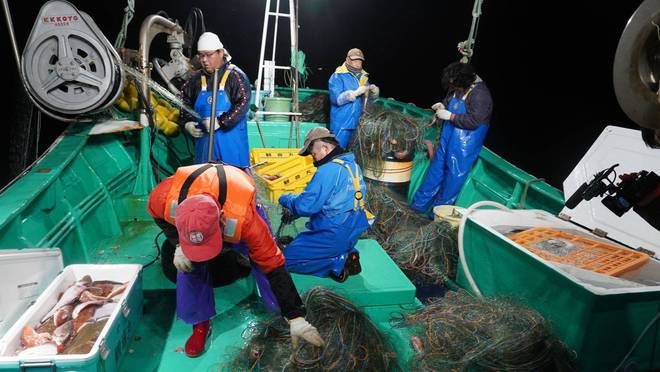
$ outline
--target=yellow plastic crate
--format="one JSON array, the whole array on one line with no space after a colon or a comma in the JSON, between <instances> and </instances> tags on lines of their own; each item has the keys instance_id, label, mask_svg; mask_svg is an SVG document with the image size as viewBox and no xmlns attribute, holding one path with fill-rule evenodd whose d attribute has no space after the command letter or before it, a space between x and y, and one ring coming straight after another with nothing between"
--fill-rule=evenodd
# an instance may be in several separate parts
<instances>
[{"instance_id":1,"label":"yellow plastic crate","mask_svg":"<svg viewBox=\"0 0 660 372\"><path fill-rule=\"evenodd\" d=\"M295 155L286 160L281 161L268 165L263 166L256 169L257 174L261 176L266 175L275 175L280 176L274 180L268 180L264 178L264 182L271 188L281 187L293 184L303 180L305 181L309 181L315 173L316 169L313 164L313 158L310 156L301 156Z\"/></svg>"},{"instance_id":2,"label":"yellow plastic crate","mask_svg":"<svg viewBox=\"0 0 660 372\"><path fill-rule=\"evenodd\" d=\"M252 165L264 162L268 165L273 163L290 159L292 156L296 156L300 150L297 148L255 148L250 151L250 161Z\"/></svg>"},{"instance_id":3,"label":"yellow plastic crate","mask_svg":"<svg viewBox=\"0 0 660 372\"><path fill-rule=\"evenodd\" d=\"M283 186L279 188L267 188L268 195L267 196L270 201L277 203L280 196L289 193L299 194L303 192L309 181L310 180L302 180L295 183Z\"/></svg>"},{"instance_id":4,"label":"yellow plastic crate","mask_svg":"<svg viewBox=\"0 0 660 372\"><path fill-rule=\"evenodd\" d=\"M280 195L287 193L300 193L305 187L314 174L316 169L313 164L313 158L310 156L303 156L295 155L286 160L278 161L268 165L256 168L256 173L260 176L267 187L269 200L276 202ZM263 175L275 175L280 176L274 180L269 180L263 177Z\"/></svg>"}]
</instances>

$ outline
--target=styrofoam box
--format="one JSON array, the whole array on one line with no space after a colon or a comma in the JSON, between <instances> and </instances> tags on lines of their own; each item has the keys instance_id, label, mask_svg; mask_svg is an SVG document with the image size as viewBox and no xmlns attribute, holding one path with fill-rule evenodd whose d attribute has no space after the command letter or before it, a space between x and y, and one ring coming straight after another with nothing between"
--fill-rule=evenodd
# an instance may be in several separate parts
<instances>
[{"instance_id":1,"label":"styrofoam box","mask_svg":"<svg viewBox=\"0 0 660 372\"><path fill-rule=\"evenodd\" d=\"M69 265L58 275L46 289L0 340L0 370L25 370L45 368L54 371L114 371L118 369L119 361L126 349L142 315L143 299L141 274L141 265L131 264L103 265L87 264ZM86 275L90 275L93 281L106 280L129 283L126 291L115 300L118 304L91 350L88 354L19 357L14 354L21 347L20 340L24 325L36 326L57 302L58 295Z\"/></svg>"}]
</instances>

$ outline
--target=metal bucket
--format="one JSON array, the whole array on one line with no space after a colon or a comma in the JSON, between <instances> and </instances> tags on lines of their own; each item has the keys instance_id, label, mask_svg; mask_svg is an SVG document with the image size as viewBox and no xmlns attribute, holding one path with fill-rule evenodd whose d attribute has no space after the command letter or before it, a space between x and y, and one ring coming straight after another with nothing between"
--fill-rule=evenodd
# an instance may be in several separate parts
<instances>
[{"instance_id":1,"label":"metal bucket","mask_svg":"<svg viewBox=\"0 0 660 372\"><path fill-rule=\"evenodd\" d=\"M283 97L268 97L264 99L264 103L265 111L270 112L291 112L291 98ZM270 121L285 122L289 122L289 115L266 115L265 120Z\"/></svg>"},{"instance_id":2,"label":"metal bucket","mask_svg":"<svg viewBox=\"0 0 660 372\"><path fill-rule=\"evenodd\" d=\"M363 176L367 179L377 182L389 188L404 197L407 195L413 164L412 160L404 162L384 160L382 170L378 171L365 167L363 170Z\"/></svg>"}]
</instances>

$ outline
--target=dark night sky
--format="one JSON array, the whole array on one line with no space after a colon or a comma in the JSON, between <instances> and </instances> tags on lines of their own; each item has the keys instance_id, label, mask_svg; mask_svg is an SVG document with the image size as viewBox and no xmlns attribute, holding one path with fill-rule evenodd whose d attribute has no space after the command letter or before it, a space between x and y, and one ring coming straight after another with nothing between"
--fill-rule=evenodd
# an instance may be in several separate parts
<instances>
[{"instance_id":1,"label":"dark night sky","mask_svg":"<svg viewBox=\"0 0 660 372\"><path fill-rule=\"evenodd\" d=\"M550 2L485 0L473 64L491 90L495 104L493 122L485 143L489 148L512 163L558 187L606 125L615 125L637 128L619 109L612 86L612 66L617 43L627 21L641 1L590 1ZM445 65L457 59L456 44L466 38L470 27L472 0L449 1L301 0L300 5L300 47L307 55L307 64L313 70L308 86L327 89L327 79L351 47L361 47L366 55L366 69L370 72L372 81L381 87L381 95L427 107L441 99L440 72ZM163 10L183 23L191 6L200 7L204 13L207 29L217 33L234 58L234 62L246 72L252 81L256 79L265 1L210 1L136 0L136 14L129 28L128 47L137 49L137 31L144 16ZM123 14L124 1L93 2L78 0L72 2L80 9L90 14L112 43L116 38ZM9 1L19 45L22 50L42 1ZM42 148L65 126L49 120L42 139ZM286 58L288 38L282 33L280 46L282 61ZM9 41L5 30L0 44L10 61ZM8 75L16 75L12 58ZM6 159L6 146L2 144L0 155Z\"/></svg>"}]
</instances>

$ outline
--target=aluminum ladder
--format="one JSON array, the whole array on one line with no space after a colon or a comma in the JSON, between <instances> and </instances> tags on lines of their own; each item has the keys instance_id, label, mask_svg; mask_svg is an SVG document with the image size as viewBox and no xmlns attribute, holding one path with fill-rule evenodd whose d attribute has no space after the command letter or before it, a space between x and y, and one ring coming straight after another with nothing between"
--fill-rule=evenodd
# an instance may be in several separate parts
<instances>
[{"instance_id":1,"label":"aluminum ladder","mask_svg":"<svg viewBox=\"0 0 660 372\"><path fill-rule=\"evenodd\" d=\"M291 70L292 66L279 66L275 64L275 58L277 46L277 38L279 22L280 17L289 18L290 30L291 49L295 52L296 59L298 54L298 24L297 20L298 6L298 1L294 0L288 0L289 5L287 13L280 11L280 6L281 0L276 1L275 11L271 11L271 0L266 0L262 37L258 69L258 76L255 83L256 89L255 103L257 107L255 114L255 120L259 121L259 115L289 115L291 124L291 131L289 141L291 147L294 125L296 136L296 147L300 147L299 121L301 113L299 111L298 86L298 72L297 68L293 67L293 110L290 112L273 112L265 111L265 107L263 107L261 96L262 90L268 90L274 95L275 79L275 71L280 70ZM274 32L272 42L272 53L270 61L265 61L265 52L267 40L270 17L275 17ZM264 79L265 74L268 79Z\"/></svg>"}]
</instances>

